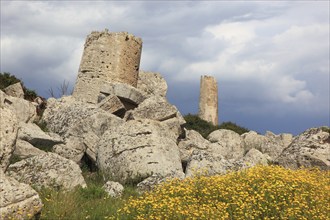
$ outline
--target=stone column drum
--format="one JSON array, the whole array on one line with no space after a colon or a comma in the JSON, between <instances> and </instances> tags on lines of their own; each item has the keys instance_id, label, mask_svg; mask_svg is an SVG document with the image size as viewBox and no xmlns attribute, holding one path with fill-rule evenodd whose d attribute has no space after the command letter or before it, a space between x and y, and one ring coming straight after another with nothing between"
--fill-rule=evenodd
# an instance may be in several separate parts
<instances>
[{"instance_id":1,"label":"stone column drum","mask_svg":"<svg viewBox=\"0 0 330 220\"><path fill-rule=\"evenodd\" d=\"M126 32L114 33L106 31L100 32L93 32L87 36L81 61L78 75L73 94L73 97L78 100L90 103L97 103L98 97L100 93L100 89L104 83L114 82L127 84L136 88L137 85L141 54L142 46L142 42L141 38L136 37Z\"/></svg>"},{"instance_id":2,"label":"stone column drum","mask_svg":"<svg viewBox=\"0 0 330 220\"><path fill-rule=\"evenodd\" d=\"M200 90L199 111L199 117L202 119L212 123L214 125L218 125L218 88L217 83L215 78L211 76L201 76L200 86Z\"/></svg>"}]
</instances>

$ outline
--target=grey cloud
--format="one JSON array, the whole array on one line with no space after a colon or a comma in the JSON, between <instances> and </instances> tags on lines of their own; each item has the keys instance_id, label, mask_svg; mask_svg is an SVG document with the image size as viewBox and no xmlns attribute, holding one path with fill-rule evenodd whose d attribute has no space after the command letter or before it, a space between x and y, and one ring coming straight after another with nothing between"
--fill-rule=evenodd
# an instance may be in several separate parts
<instances>
[{"instance_id":1,"label":"grey cloud","mask_svg":"<svg viewBox=\"0 0 330 220\"><path fill-rule=\"evenodd\" d=\"M262 133L269 126L268 130L280 131L281 126L295 133L303 127L329 122L329 2L259 2L189 1L171 2L132 1L128 2L116 1L82 1L8 2L1 2L1 71L8 71L19 75L31 88L35 88L43 96L50 87L56 88L64 79L73 85L78 69L85 37L93 30L127 31L143 38L141 69L160 72L169 83L168 99L184 113L196 113L198 109L199 84L200 74L210 74L216 76L219 82L220 112L220 120L231 120ZM227 38L218 38L208 31L216 26L228 24L225 34ZM230 30L243 32L233 42L228 34ZM276 121L289 121L282 125ZM9 39L13 45L5 44ZM302 116L305 123L299 122Z\"/></svg>"}]
</instances>

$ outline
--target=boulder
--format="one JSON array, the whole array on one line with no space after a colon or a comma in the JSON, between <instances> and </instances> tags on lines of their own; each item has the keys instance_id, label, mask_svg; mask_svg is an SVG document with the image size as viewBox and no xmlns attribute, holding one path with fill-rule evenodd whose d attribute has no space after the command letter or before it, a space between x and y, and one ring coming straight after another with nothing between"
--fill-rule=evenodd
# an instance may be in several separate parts
<instances>
[{"instance_id":1,"label":"boulder","mask_svg":"<svg viewBox=\"0 0 330 220\"><path fill-rule=\"evenodd\" d=\"M178 138L182 134L183 130L182 129L182 125L186 123L184 119L181 114L175 106L170 104L165 97L157 96L151 96L145 100L135 109L127 112L123 120L150 119L160 121L169 128L172 133Z\"/></svg>"},{"instance_id":2,"label":"boulder","mask_svg":"<svg viewBox=\"0 0 330 220\"><path fill-rule=\"evenodd\" d=\"M181 112L177 112L176 116L175 118L171 118L161 122L163 125L168 127L169 131L173 134L175 138L178 138L182 136L184 132L183 127L183 126L186 122L180 113Z\"/></svg>"},{"instance_id":3,"label":"boulder","mask_svg":"<svg viewBox=\"0 0 330 220\"><path fill-rule=\"evenodd\" d=\"M207 149L210 143L209 141L203 138L201 134L194 130L186 130L185 133L185 138L179 141L178 148L179 146L180 153L180 157L182 162L187 163L194 150L203 150Z\"/></svg>"},{"instance_id":4,"label":"boulder","mask_svg":"<svg viewBox=\"0 0 330 220\"><path fill-rule=\"evenodd\" d=\"M18 139L16 142L16 145L15 150L13 154L21 159L25 159L31 157L39 155L46 154L46 152L35 147L31 144L30 143L23 140Z\"/></svg>"},{"instance_id":5,"label":"boulder","mask_svg":"<svg viewBox=\"0 0 330 220\"><path fill-rule=\"evenodd\" d=\"M104 82L100 90L100 94L116 96L119 98L124 105L127 110L133 109L136 107L145 100L145 96L136 88L127 84L119 83L114 83Z\"/></svg>"},{"instance_id":6,"label":"boulder","mask_svg":"<svg viewBox=\"0 0 330 220\"><path fill-rule=\"evenodd\" d=\"M84 155L86 150L86 144L85 146L81 138L72 136L70 138L66 139L66 143L64 144L60 144L53 146L52 152L57 154L63 157L71 160L79 164L79 163Z\"/></svg>"},{"instance_id":7,"label":"boulder","mask_svg":"<svg viewBox=\"0 0 330 220\"><path fill-rule=\"evenodd\" d=\"M296 169L300 167L317 167L323 170L330 170L330 131L329 127L321 127L317 128L312 128L307 130L293 139L292 143L282 152L275 162L282 166L292 169Z\"/></svg>"},{"instance_id":8,"label":"boulder","mask_svg":"<svg viewBox=\"0 0 330 220\"><path fill-rule=\"evenodd\" d=\"M226 159L239 159L243 157L245 153L243 138L240 135L233 131L224 129L218 129L220 130L213 131L207 138L211 143L208 149L207 150L211 155L218 156L222 156Z\"/></svg>"},{"instance_id":9,"label":"boulder","mask_svg":"<svg viewBox=\"0 0 330 220\"><path fill-rule=\"evenodd\" d=\"M15 113L18 121L21 122L30 122L34 121L37 116L36 110L36 106L32 103L26 100L19 98L6 95L3 91L0 90L0 106L4 106L8 108L14 113Z\"/></svg>"},{"instance_id":10,"label":"boulder","mask_svg":"<svg viewBox=\"0 0 330 220\"><path fill-rule=\"evenodd\" d=\"M261 153L260 151L254 148L252 148L247 152L241 160L235 162L235 164L238 166L234 169L237 170L244 169L252 167L258 165L268 165L269 161L271 161L271 158L266 154Z\"/></svg>"},{"instance_id":11,"label":"boulder","mask_svg":"<svg viewBox=\"0 0 330 220\"><path fill-rule=\"evenodd\" d=\"M82 120L78 121L69 128L66 135L65 134L66 139L71 139L69 138L74 137L75 142L81 142L84 144L85 148L87 154L93 162L96 162L96 155L98 147L98 143L101 137L105 132L111 128L115 128L124 123L122 119L110 113L106 112L101 109L95 109L92 114ZM80 146L80 143L77 143L71 146ZM80 150L81 147L77 148L73 148Z\"/></svg>"},{"instance_id":12,"label":"boulder","mask_svg":"<svg viewBox=\"0 0 330 220\"><path fill-rule=\"evenodd\" d=\"M98 103L97 107L103 109L104 111L120 116L118 117L122 117L125 115L126 109L125 107L118 97L113 95L109 95L103 99Z\"/></svg>"},{"instance_id":13,"label":"boulder","mask_svg":"<svg viewBox=\"0 0 330 220\"><path fill-rule=\"evenodd\" d=\"M145 97L154 96L159 96L166 97L167 89L168 88L167 84L165 80L161 75L162 74L150 72L140 71L137 85L137 89L139 89Z\"/></svg>"},{"instance_id":14,"label":"boulder","mask_svg":"<svg viewBox=\"0 0 330 220\"><path fill-rule=\"evenodd\" d=\"M111 181L107 181L103 187L104 191L105 190L109 196L114 198L121 197L123 193L124 189L124 188L120 183Z\"/></svg>"},{"instance_id":15,"label":"boulder","mask_svg":"<svg viewBox=\"0 0 330 220\"><path fill-rule=\"evenodd\" d=\"M224 174L229 170L233 169L233 164L222 156L220 155L213 155L213 154L203 150L194 150L189 160L185 171L186 177L192 177L198 175L210 175Z\"/></svg>"},{"instance_id":16,"label":"boulder","mask_svg":"<svg viewBox=\"0 0 330 220\"><path fill-rule=\"evenodd\" d=\"M35 186L39 188L44 187L49 187L57 189L61 188L70 190L77 186L86 187L85 181L81 173L81 169L79 167L76 163L72 161L62 157L56 154L48 152L47 154L40 155L28 158L20 161L14 164L12 164L8 167L7 172L8 175L13 177L17 180L24 183Z\"/></svg>"},{"instance_id":17,"label":"boulder","mask_svg":"<svg viewBox=\"0 0 330 220\"><path fill-rule=\"evenodd\" d=\"M139 182L155 173L157 173L163 176L174 173L174 176L179 176L183 174L179 152L176 142L168 128L163 126L160 122L146 119L144 120L130 120L116 128L110 129L104 133L99 143L98 142L99 147L97 155L97 164L100 170L104 173L105 177L109 177L123 184L129 182Z\"/></svg>"},{"instance_id":18,"label":"boulder","mask_svg":"<svg viewBox=\"0 0 330 220\"><path fill-rule=\"evenodd\" d=\"M293 135L292 134L284 133L277 135L269 131L266 131L265 136L266 137L270 139L274 142L278 143L282 146L282 150L290 145L293 139Z\"/></svg>"},{"instance_id":19,"label":"boulder","mask_svg":"<svg viewBox=\"0 0 330 220\"><path fill-rule=\"evenodd\" d=\"M27 142L40 149L45 149L50 151L54 145L58 144L63 143L63 141L61 137L55 134L50 135L41 130L39 126L34 123L22 123L22 121L19 125L18 138L19 139Z\"/></svg>"},{"instance_id":20,"label":"boulder","mask_svg":"<svg viewBox=\"0 0 330 220\"><path fill-rule=\"evenodd\" d=\"M173 174L171 174L164 176L158 174L154 174L152 175L141 182L137 184L137 191L141 194L145 192L150 191L154 189L159 185L169 180L174 178L173 176ZM184 179L185 176L183 175L179 177L177 175L175 178Z\"/></svg>"},{"instance_id":21,"label":"boulder","mask_svg":"<svg viewBox=\"0 0 330 220\"><path fill-rule=\"evenodd\" d=\"M273 162L280 154L281 154L287 143L284 142L281 138L281 136L277 136L268 132L267 136L265 136L258 134L254 131L250 131L250 132L243 134L242 137L243 137L246 151L248 151L253 148L254 148L260 151L261 153L266 154L270 157Z\"/></svg>"},{"instance_id":22,"label":"boulder","mask_svg":"<svg viewBox=\"0 0 330 220\"><path fill-rule=\"evenodd\" d=\"M159 96L152 96L143 101L138 107L131 112L134 119L150 119L160 121L164 121L171 118L175 118L178 111L178 109L173 105L169 104L166 98Z\"/></svg>"},{"instance_id":23,"label":"boulder","mask_svg":"<svg viewBox=\"0 0 330 220\"><path fill-rule=\"evenodd\" d=\"M1 169L4 171L6 170L9 164L10 159L15 148L15 144L17 136L18 126L16 115L9 109L3 106L0 106L1 125L0 128L0 171Z\"/></svg>"},{"instance_id":24,"label":"boulder","mask_svg":"<svg viewBox=\"0 0 330 220\"><path fill-rule=\"evenodd\" d=\"M122 119L100 108L97 108L96 105L88 104L77 101L71 97L65 97L59 100L51 99L48 100L48 106L44 114L43 120L47 123L47 125L50 130L59 134L65 139L65 144L59 145L54 148L54 151L64 157L76 161L84 155L85 151L92 161L96 162L97 143L105 131L112 127L112 128L116 127L120 124L125 123Z\"/></svg>"},{"instance_id":25,"label":"boulder","mask_svg":"<svg viewBox=\"0 0 330 220\"><path fill-rule=\"evenodd\" d=\"M18 181L13 178L6 176L0 168L0 219L32 219L39 213L40 213L43 206L42 202L37 192L28 185L23 183L19 183Z\"/></svg>"},{"instance_id":26,"label":"boulder","mask_svg":"<svg viewBox=\"0 0 330 220\"><path fill-rule=\"evenodd\" d=\"M4 91L6 94L10 96L19 98L24 99L24 92L22 86L20 82L13 84L5 88Z\"/></svg>"},{"instance_id":27,"label":"boulder","mask_svg":"<svg viewBox=\"0 0 330 220\"><path fill-rule=\"evenodd\" d=\"M47 99L47 107L43 114L42 121L46 122L47 127L50 131L58 134L64 136L68 130L71 126L93 114L93 110L97 107L94 105L85 103L77 101L71 96L67 96L57 100L53 98Z\"/></svg>"}]
</instances>

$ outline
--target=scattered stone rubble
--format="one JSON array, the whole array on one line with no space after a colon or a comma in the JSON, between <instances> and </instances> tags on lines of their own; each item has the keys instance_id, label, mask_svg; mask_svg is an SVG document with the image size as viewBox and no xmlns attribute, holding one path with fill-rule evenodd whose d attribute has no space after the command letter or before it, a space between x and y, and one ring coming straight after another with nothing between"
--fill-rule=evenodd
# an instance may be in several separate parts
<instances>
[{"instance_id":1,"label":"scattered stone rubble","mask_svg":"<svg viewBox=\"0 0 330 220\"><path fill-rule=\"evenodd\" d=\"M69 190L77 186L87 187L79 166L85 160L102 172L106 181L114 180L119 182L107 182L104 187L110 196L116 197L121 195L123 188L121 184L136 183L140 192L152 189L158 184L169 178L183 178L201 174L208 175L223 174L231 170L238 170L261 164L276 163L289 168L308 167L315 166L325 170L330 170L330 145L329 128L311 128L295 138L290 134L275 135L269 131L263 136L253 131L240 135L232 131L222 129L214 131L205 139L196 131L183 129L185 121L178 109L166 100L167 83L159 73L139 71L140 56L142 43L141 39L126 33L111 33L106 31L91 33L87 38L73 95L57 99L51 98L47 100L47 107L41 118L37 116L38 101L32 102L23 99L20 83L13 85L0 92L1 125L0 130L0 193L1 197L0 204L0 213L5 219L9 216L14 218L29 219L41 211L42 204L38 195L28 184L32 184L37 187L63 188ZM203 118L217 125L217 86L214 78L202 77L202 84L208 84L201 87L201 103L205 104L200 113ZM202 91L212 86L212 103L204 102L208 97L202 97ZM48 131L44 131L32 122L38 119L46 124ZM211 106L211 112L205 111Z\"/></svg>"}]
</instances>

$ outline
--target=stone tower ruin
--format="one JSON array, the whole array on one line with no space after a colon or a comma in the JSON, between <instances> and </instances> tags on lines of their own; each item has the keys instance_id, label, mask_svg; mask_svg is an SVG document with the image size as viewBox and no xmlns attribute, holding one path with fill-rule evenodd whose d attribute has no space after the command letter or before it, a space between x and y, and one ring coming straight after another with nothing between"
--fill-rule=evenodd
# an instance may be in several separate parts
<instances>
[{"instance_id":1,"label":"stone tower ruin","mask_svg":"<svg viewBox=\"0 0 330 220\"><path fill-rule=\"evenodd\" d=\"M214 125L218 125L218 88L217 83L215 78L211 76L201 76L200 86L200 90L199 111L199 117L202 119L212 123Z\"/></svg>"},{"instance_id":2,"label":"stone tower ruin","mask_svg":"<svg viewBox=\"0 0 330 220\"><path fill-rule=\"evenodd\" d=\"M90 103L97 103L101 88L104 87L104 83L123 83L136 88L137 85L142 46L142 42L141 38L136 37L126 32L112 33L106 30L101 32L93 32L87 36L84 47L84 51L82 56L77 79L73 93L73 97L78 100Z\"/></svg>"}]
</instances>

